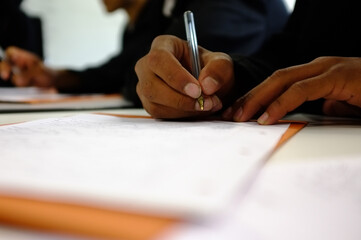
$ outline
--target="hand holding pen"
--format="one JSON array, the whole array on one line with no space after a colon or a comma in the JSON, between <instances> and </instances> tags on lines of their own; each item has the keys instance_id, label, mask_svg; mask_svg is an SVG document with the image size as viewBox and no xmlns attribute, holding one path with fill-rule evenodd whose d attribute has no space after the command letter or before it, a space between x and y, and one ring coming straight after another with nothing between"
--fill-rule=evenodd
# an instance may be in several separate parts
<instances>
[{"instance_id":1,"label":"hand holding pen","mask_svg":"<svg viewBox=\"0 0 361 240\"><path fill-rule=\"evenodd\" d=\"M153 117L166 119L205 116L213 114L222 109L222 101L228 98L228 94L234 86L233 63L232 59L226 54L218 52L211 52L199 46L199 56L203 66L199 74L198 81L191 73L190 52L188 42L174 36L167 35L155 38L149 53L138 61L135 68L138 77L137 92L144 107ZM201 109L198 99L202 94L205 108Z\"/></svg>"},{"instance_id":2,"label":"hand holding pen","mask_svg":"<svg viewBox=\"0 0 361 240\"><path fill-rule=\"evenodd\" d=\"M0 51L0 76L2 80L6 81L10 80L14 77L14 73L16 75L20 73L20 72L19 68L15 65L12 64L11 61L7 55L2 51Z\"/></svg>"},{"instance_id":3,"label":"hand holding pen","mask_svg":"<svg viewBox=\"0 0 361 240\"><path fill-rule=\"evenodd\" d=\"M7 81L11 80L15 86L23 87L24 86L52 87L52 71L45 67L45 66L40 58L34 54L25 50L15 47L10 47L6 50L0 65L0 75L3 80Z\"/></svg>"}]
</instances>

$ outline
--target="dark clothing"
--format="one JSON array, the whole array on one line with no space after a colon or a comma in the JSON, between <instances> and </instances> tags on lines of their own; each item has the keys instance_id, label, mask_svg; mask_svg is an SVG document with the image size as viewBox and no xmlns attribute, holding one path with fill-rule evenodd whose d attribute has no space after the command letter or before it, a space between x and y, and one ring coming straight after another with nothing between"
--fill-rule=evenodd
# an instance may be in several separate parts
<instances>
[{"instance_id":1,"label":"dark clothing","mask_svg":"<svg viewBox=\"0 0 361 240\"><path fill-rule=\"evenodd\" d=\"M24 12L21 11L20 6L22 0L0 0L0 46L4 49L10 46L16 46L34 53L43 58L43 51L42 36L41 23L39 18L27 16Z\"/></svg>"},{"instance_id":2,"label":"dark clothing","mask_svg":"<svg viewBox=\"0 0 361 240\"><path fill-rule=\"evenodd\" d=\"M270 39L259 52L252 57L233 56L235 63L235 68L237 91L233 97L240 97L257 85L278 69L309 62L321 56L361 57L361 32L359 28L361 21L361 2L356 0L346 0L342 1L332 0L297 0L294 11L289 20L284 31ZM297 110L300 111L314 113L321 113L321 108L323 100L306 103Z\"/></svg>"},{"instance_id":3,"label":"dark clothing","mask_svg":"<svg viewBox=\"0 0 361 240\"><path fill-rule=\"evenodd\" d=\"M0 47L4 50L10 46L16 46L32 52L43 58L43 48L42 33L41 22L39 18L27 16L24 12L21 11L20 6L22 0L0 0ZM10 81L3 81L0 76L0 86L14 86Z\"/></svg>"},{"instance_id":4,"label":"dark clothing","mask_svg":"<svg viewBox=\"0 0 361 240\"><path fill-rule=\"evenodd\" d=\"M134 69L137 60L146 55L149 51L152 41L156 36L164 34L172 34L185 39L185 30L183 18L183 14L187 9L194 12L198 38L198 43L204 47L214 51L237 52L248 55L255 52L270 35L281 30L288 18L288 14L282 0L188 0L181 0L177 2L170 16L165 16L163 13L164 0L149 0L143 9L133 27L128 27L124 34L122 52L100 67L90 68L83 71L71 71L80 77L81 81L81 86L73 91L92 92L117 92L121 91L127 99L132 100L137 106L141 105L135 90L137 79Z\"/></svg>"}]
</instances>

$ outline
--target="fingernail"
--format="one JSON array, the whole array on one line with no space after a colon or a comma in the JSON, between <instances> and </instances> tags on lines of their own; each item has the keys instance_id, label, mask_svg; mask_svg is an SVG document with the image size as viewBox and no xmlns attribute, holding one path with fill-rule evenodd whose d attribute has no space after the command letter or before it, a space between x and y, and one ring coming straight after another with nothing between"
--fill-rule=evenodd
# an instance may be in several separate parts
<instances>
[{"instance_id":1,"label":"fingernail","mask_svg":"<svg viewBox=\"0 0 361 240\"><path fill-rule=\"evenodd\" d=\"M202 85L204 88L205 93L210 95L214 93L218 88L219 82L213 78L211 77L206 77L203 81L203 85Z\"/></svg>"},{"instance_id":2,"label":"fingernail","mask_svg":"<svg viewBox=\"0 0 361 240\"><path fill-rule=\"evenodd\" d=\"M243 113L243 108L241 107L240 106L234 115L234 117L233 117L235 121L240 121Z\"/></svg>"},{"instance_id":3,"label":"fingernail","mask_svg":"<svg viewBox=\"0 0 361 240\"><path fill-rule=\"evenodd\" d=\"M257 121L258 123L263 125L266 124L269 117L269 114L266 112L264 113L259 117Z\"/></svg>"},{"instance_id":4,"label":"fingernail","mask_svg":"<svg viewBox=\"0 0 361 240\"><path fill-rule=\"evenodd\" d=\"M226 109L222 115L223 118L227 119L231 119L232 117L233 108L231 107L230 107Z\"/></svg>"},{"instance_id":5,"label":"fingernail","mask_svg":"<svg viewBox=\"0 0 361 240\"><path fill-rule=\"evenodd\" d=\"M188 83L184 88L184 92L189 96L193 98L198 98L201 94L201 88L197 85L193 83Z\"/></svg>"},{"instance_id":6,"label":"fingernail","mask_svg":"<svg viewBox=\"0 0 361 240\"><path fill-rule=\"evenodd\" d=\"M212 108L212 112L215 112L221 110L223 106L222 103L218 97L219 96L214 95L212 98L213 107Z\"/></svg>"},{"instance_id":7,"label":"fingernail","mask_svg":"<svg viewBox=\"0 0 361 240\"><path fill-rule=\"evenodd\" d=\"M213 102L211 98L209 97L205 97L204 100L204 111L210 111L213 107Z\"/></svg>"}]
</instances>

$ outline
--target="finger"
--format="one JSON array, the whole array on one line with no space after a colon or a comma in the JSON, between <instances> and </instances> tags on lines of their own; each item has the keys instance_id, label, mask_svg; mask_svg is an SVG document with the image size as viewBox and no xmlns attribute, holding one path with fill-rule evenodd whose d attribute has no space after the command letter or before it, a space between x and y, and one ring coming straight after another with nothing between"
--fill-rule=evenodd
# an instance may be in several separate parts
<instances>
[{"instance_id":1,"label":"finger","mask_svg":"<svg viewBox=\"0 0 361 240\"><path fill-rule=\"evenodd\" d=\"M23 68L27 67L29 65L34 64L39 61L40 61L38 57L35 55L31 53L16 47L10 47L6 49L5 54L5 60L11 64L12 65L19 66L17 67Z\"/></svg>"},{"instance_id":2,"label":"finger","mask_svg":"<svg viewBox=\"0 0 361 240\"><path fill-rule=\"evenodd\" d=\"M138 66L137 69L138 69L137 73L140 80L139 81L137 87L137 92L143 103L151 102L151 103L164 106L181 111L202 111L197 100L183 94L182 94L171 88L156 75L149 70L144 69L140 72L139 68L143 68ZM204 101L204 111L210 111L215 108L221 109L221 104L217 96L212 96L214 97L205 96ZM143 64L141 59L139 65Z\"/></svg>"},{"instance_id":3,"label":"finger","mask_svg":"<svg viewBox=\"0 0 361 240\"><path fill-rule=\"evenodd\" d=\"M164 81L167 85L180 93L184 94L195 99L201 95L201 88L198 82L179 62L175 57L168 52L160 50L150 52L148 59L148 65L152 71Z\"/></svg>"},{"instance_id":4,"label":"finger","mask_svg":"<svg viewBox=\"0 0 361 240\"><path fill-rule=\"evenodd\" d=\"M225 120L229 121L233 120L238 121L236 120L235 120L235 116L242 116L243 112L243 107L242 107L245 97L240 97L242 98L237 99L235 103L233 103L233 105L227 108L222 114L222 118Z\"/></svg>"},{"instance_id":5,"label":"finger","mask_svg":"<svg viewBox=\"0 0 361 240\"><path fill-rule=\"evenodd\" d=\"M162 105L161 105L154 103L148 102L144 104L143 105L144 109L154 118L161 119L174 119L185 118L202 116L209 115L205 112L200 112L196 114L195 113L194 111L183 111L172 108Z\"/></svg>"},{"instance_id":6,"label":"finger","mask_svg":"<svg viewBox=\"0 0 361 240\"><path fill-rule=\"evenodd\" d=\"M15 86L23 87L33 85L42 87L47 85L43 82L49 83L48 82L45 75L44 67L41 61L35 55L14 47L10 47L7 51L9 61L11 64L12 81Z\"/></svg>"},{"instance_id":7,"label":"finger","mask_svg":"<svg viewBox=\"0 0 361 240\"><path fill-rule=\"evenodd\" d=\"M21 70L20 69L16 67L12 67L12 83L16 86L20 87L24 87L33 85L33 80L36 75L37 77L37 70L36 68L32 68ZM17 71L14 71L15 70Z\"/></svg>"},{"instance_id":8,"label":"finger","mask_svg":"<svg viewBox=\"0 0 361 240\"><path fill-rule=\"evenodd\" d=\"M232 59L227 54L221 53L213 53L208 51L202 55L203 57L203 61L205 65L200 74L199 79L202 88L202 92L207 95L214 95L217 91L217 95L222 97L227 94L230 90L231 86L234 84L233 65ZM201 49L201 52L205 52L205 49Z\"/></svg>"},{"instance_id":9,"label":"finger","mask_svg":"<svg viewBox=\"0 0 361 240\"><path fill-rule=\"evenodd\" d=\"M16 47L9 47L6 51L6 62L10 63L12 73L16 76L11 80L18 86L27 86L31 84L31 79L38 79L42 72L41 70L43 66L42 62L39 57L31 53Z\"/></svg>"},{"instance_id":10,"label":"finger","mask_svg":"<svg viewBox=\"0 0 361 240\"><path fill-rule=\"evenodd\" d=\"M23 59L22 55L24 55L20 49L16 47L8 47L5 52L5 61L9 63L12 66L24 67L25 63Z\"/></svg>"},{"instance_id":11,"label":"finger","mask_svg":"<svg viewBox=\"0 0 361 240\"><path fill-rule=\"evenodd\" d=\"M187 43L184 41L177 38L171 38L162 36L155 39L152 45L152 48L147 57L147 64L150 70L158 76L172 88L179 92L189 96L195 99L201 95L201 88L199 82L193 77L191 73L182 66L181 62L189 67L188 50Z\"/></svg>"},{"instance_id":12,"label":"finger","mask_svg":"<svg viewBox=\"0 0 361 240\"><path fill-rule=\"evenodd\" d=\"M303 102L323 98L331 100L337 100L331 105L325 104L324 109L326 111L333 111L334 114L340 113L341 115L352 114L357 116L358 112L350 107L352 106L350 105L361 108L361 90L360 81L358 76L359 70L359 59L339 58L333 58L326 67L327 68L324 73L312 78L298 82L294 84L268 107L265 114L259 119L259 123L269 124L273 123L289 112L300 106ZM340 102L345 102L346 105L342 106Z\"/></svg>"},{"instance_id":13,"label":"finger","mask_svg":"<svg viewBox=\"0 0 361 240\"><path fill-rule=\"evenodd\" d=\"M152 79L148 81L139 81L137 86L140 97L146 101L149 102L160 105L165 106L184 111L191 111L191 110L195 111L197 101L194 99L178 92L171 88L161 80L155 75L150 76ZM152 75L150 72L148 76Z\"/></svg>"},{"instance_id":14,"label":"finger","mask_svg":"<svg viewBox=\"0 0 361 240\"><path fill-rule=\"evenodd\" d=\"M288 89L279 97L268 106L266 112L257 120L261 124L273 124L284 116L289 112L294 110L302 104L307 101L312 101L330 95L335 87L333 80L330 83L327 72L325 74L305 80L297 82Z\"/></svg>"},{"instance_id":15,"label":"finger","mask_svg":"<svg viewBox=\"0 0 361 240\"><path fill-rule=\"evenodd\" d=\"M25 74L13 74L11 80L14 85L18 87L23 87L30 86L31 84L31 78Z\"/></svg>"},{"instance_id":16,"label":"finger","mask_svg":"<svg viewBox=\"0 0 361 240\"><path fill-rule=\"evenodd\" d=\"M323 59L317 59L309 63L295 66L279 70L274 73L264 81L256 87L243 96L240 102L239 100L232 108L233 119L236 121L248 121L252 117L258 112L264 109L272 102L276 99L292 85L295 83L321 74L326 67L325 64L320 64L320 61L326 61Z\"/></svg>"},{"instance_id":17,"label":"finger","mask_svg":"<svg viewBox=\"0 0 361 240\"><path fill-rule=\"evenodd\" d=\"M10 64L5 61L1 61L0 64L0 75L3 80L8 80L10 78L11 72L11 68Z\"/></svg>"}]
</instances>

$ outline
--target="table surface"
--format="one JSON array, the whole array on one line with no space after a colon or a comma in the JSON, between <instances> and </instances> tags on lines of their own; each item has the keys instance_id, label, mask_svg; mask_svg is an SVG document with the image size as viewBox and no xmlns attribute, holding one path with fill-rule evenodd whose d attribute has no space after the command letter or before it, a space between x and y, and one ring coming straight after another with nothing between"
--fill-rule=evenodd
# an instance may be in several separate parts
<instances>
[{"instance_id":1,"label":"table surface","mask_svg":"<svg viewBox=\"0 0 361 240\"><path fill-rule=\"evenodd\" d=\"M267 162L267 164L286 164L292 162L303 161L312 161L321 159L326 161L330 158L334 158L338 156L348 156L346 155L360 156L361 161L361 120L350 119L328 118L317 116L297 114L285 118L287 119L309 121L308 125L293 137L275 151ZM68 116L85 113L100 113L135 115L149 115L142 109L119 109L115 110L79 111L64 111L42 112L12 113L0 114L0 124L8 124L53 117L59 117ZM31 238L29 232L9 228L0 226L0 235L5 236L8 240L23 239L26 235L26 239L48 239L49 236L42 233L35 233L34 238ZM64 238L51 237L51 239L62 239Z\"/></svg>"}]
</instances>

